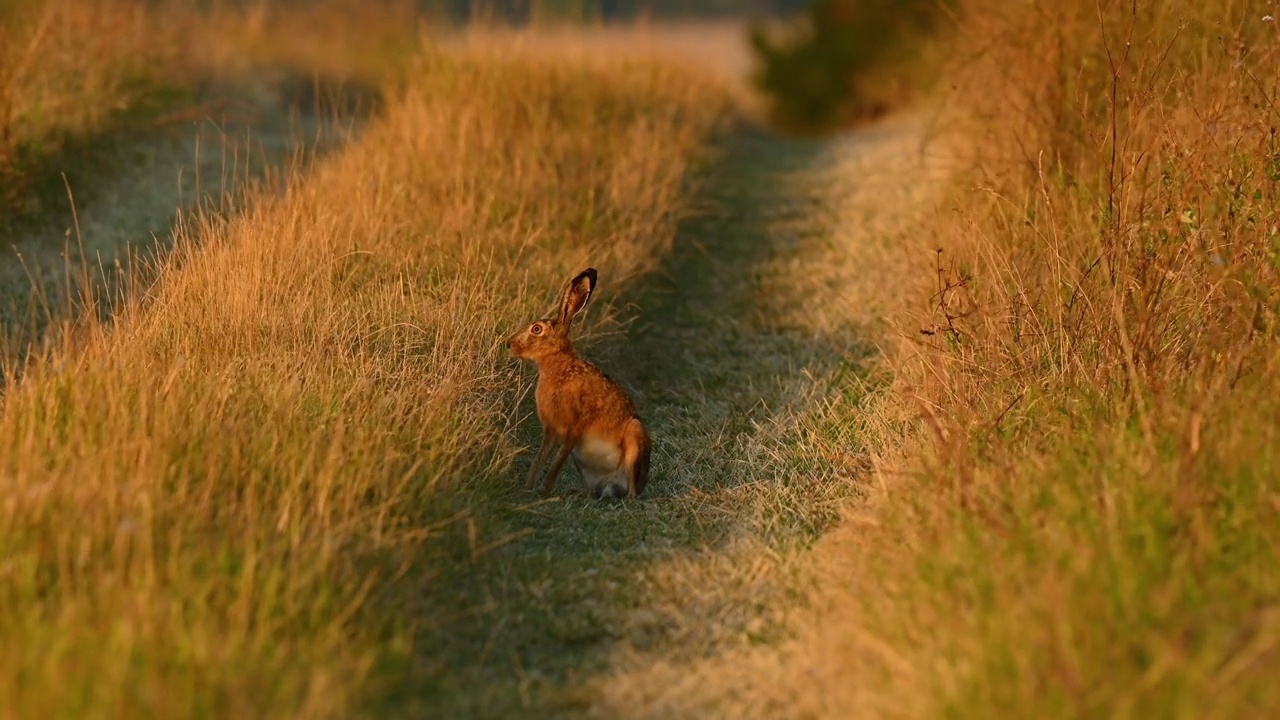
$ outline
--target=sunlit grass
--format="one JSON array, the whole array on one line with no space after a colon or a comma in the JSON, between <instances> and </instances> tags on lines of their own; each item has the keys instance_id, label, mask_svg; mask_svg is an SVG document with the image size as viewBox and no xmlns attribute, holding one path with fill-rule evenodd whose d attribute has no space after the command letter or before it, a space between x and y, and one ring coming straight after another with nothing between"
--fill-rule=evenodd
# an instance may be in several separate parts
<instances>
[{"instance_id":1,"label":"sunlit grass","mask_svg":"<svg viewBox=\"0 0 1280 720\"><path fill-rule=\"evenodd\" d=\"M673 230L685 168L725 109L714 85L653 63L568 62L515 56L482 45L460 56L426 52L408 69L411 81L391 94L383 116L341 154L324 161L280 196L256 196L238 216L187 216L154 285L121 308L110 323L76 320L51 352L9 378L0 419L0 471L6 500L0 522L0 633L9 649L0 660L0 706L20 717L347 716L369 698L371 671L412 657L413 626L432 619L406 617L407 602L431 580L430 542L450 522L467 515L468 495L495 483L505 485L513 452L510 406L517 371L498 345L509 329L544 309L546 288L588 259L617 279L643 269Z\"/></svg>"},{"instance_id":2,"label":"sunlit grass","mask_svg":"<svg viewBox=\"0 0 1280 720\"><path fill-rule=\"evenodd\" d=\"M1273 131L1276 64L1274 25L1245 3L1211 7L1161 3L1094 4L971 5L964 29L970 44L956 60L937 148L967 159L937 223L902 237L917 286L886 309L897 341L886 343L894 390L845 421L869 424L876 462L871 499L814 553L815 572L826 575L822 609L782 652L741 661L764 669L776 657L808 668L761 695L772 700L799 690L801 714L891 717L1257 717L1275 714L1280 698L1274 687L1277 536L1276 405L1280 351Z\"/></svg>"}]
</instances>

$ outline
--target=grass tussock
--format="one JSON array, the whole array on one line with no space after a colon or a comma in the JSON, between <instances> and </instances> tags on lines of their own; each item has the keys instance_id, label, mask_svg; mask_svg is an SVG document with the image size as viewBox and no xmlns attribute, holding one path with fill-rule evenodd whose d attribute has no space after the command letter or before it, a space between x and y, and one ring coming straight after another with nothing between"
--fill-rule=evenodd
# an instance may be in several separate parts
<instances>
[{"instance_id":1,"label":"grass tussock","mask_svg":"<svg viewBox=\"0 0 1280 720\"><path fill-rule=\"evenodd\" d=\"M1280 244L1276 131L1280 67L1275 23L1255 4L1036 2L1019 8L973 2L965 22L967 53L952 71L961 148L972 149L940 231L914 243L919 288L899 327L903 341L888 358L898 380L880 409L880 454L876 501L830 543L831 621L804 635L803 652L821 660L806 681L830 692L814 711L834 715L854 705L873 715L971 717L1265 717L1280 711L1274 677L1280 613L1280 484Z\"/></svg>"},{"instance_id":2,"label":"grass tussock","mask_svg":"<svg viewBox=\"0 0 1280 720\"><path fill-rule=\"evenodd\" d=\"M510 405L518 377L498 343L510 329L545 309L547 294L569 271L591 261L616 283L646 268L672 235L686 167L724 110L719 88L657 64L537 60L478 45L460 55L425 52L409 69L410 83L389 97L385 113L358 140L279 196L259 196L237 217L186 217L157 283L107 324L84 318L63 336L65 345L9 379L0 418L0 632L10 650L0 658L0 707L18 717L346 716L389 676L375 674L413 656L415 628L440 618L405 616L413 597L430 591L434 561L454 560L446 526L488 498L507 497L514 449Z\"/></svg>"}]
</instances>

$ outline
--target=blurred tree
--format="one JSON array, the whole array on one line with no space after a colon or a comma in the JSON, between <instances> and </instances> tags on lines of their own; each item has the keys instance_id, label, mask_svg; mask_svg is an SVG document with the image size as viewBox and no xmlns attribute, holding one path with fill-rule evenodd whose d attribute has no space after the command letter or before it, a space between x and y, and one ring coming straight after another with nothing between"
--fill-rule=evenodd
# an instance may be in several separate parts
<instances>
[{"instance_id":1,"label":"blurred tree","mask_svg":"<svg viewBox=\"0 0 1280 720\"><path fill-rule=\"evenodd\" d=\"M751 42L761 61L756 83L772 100L775 120L792 130L824 130L883 113L892 99L889 93L870 93L868 80L882 79L905 66L921 43L939 31L952 16L958 0L812 0L800 17L779 33L756 24L751 31Z\"/></svg>"}]
</instances>

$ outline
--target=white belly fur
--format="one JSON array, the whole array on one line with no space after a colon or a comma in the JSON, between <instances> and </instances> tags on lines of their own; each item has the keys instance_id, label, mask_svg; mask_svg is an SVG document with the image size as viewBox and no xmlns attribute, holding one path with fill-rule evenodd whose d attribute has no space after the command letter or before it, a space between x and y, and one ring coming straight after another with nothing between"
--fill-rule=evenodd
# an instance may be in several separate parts
<instances>
[{"instance_id":1,"label":"white belly fur","mask_svg":"<svg viewBox=\"0 0 1280 720\"><path fill-rule=\"evenodd\" d=\"M609 484L616 485L624 494L628 484L626 471L622 466L622 448L616 443L593 437L583 437L571 452L588 489L607 488Z\"/></svg>"}]
</instances>

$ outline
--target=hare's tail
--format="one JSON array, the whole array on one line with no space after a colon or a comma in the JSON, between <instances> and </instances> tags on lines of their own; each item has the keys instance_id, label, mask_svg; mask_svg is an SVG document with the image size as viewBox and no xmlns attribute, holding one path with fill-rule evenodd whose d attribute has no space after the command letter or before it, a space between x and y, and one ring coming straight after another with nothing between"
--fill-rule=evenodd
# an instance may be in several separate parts
<instances>
[{"instance_id":1,"label":"hare's tail","mask_svg":"<svg viewBox=\"0 0 1280 720\"><path fill-rule=\"evenodd\" d=\"M628 441L631 446L630 450L635 453L632 468L636 496L642 495L649 478L650 466L651 444L649 436L638 418L632 418L628 425Z\"/></svg>"}]
</instances>

